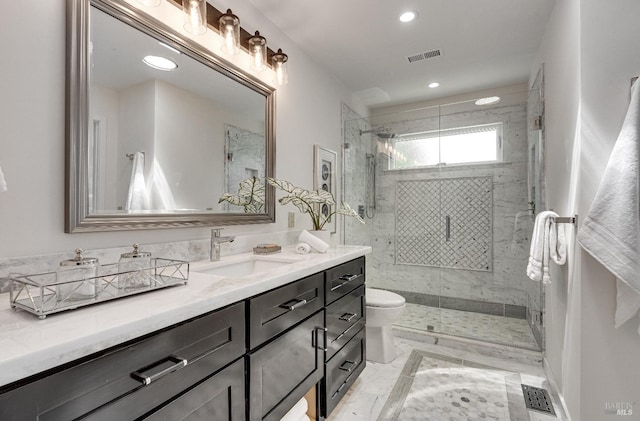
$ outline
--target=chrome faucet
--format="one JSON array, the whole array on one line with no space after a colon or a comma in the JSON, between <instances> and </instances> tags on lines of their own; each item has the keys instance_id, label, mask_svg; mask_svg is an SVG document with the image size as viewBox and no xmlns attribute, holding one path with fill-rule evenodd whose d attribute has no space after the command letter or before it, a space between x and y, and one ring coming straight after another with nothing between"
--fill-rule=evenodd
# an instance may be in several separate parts
<instances>
[{"instance_id":1,"label":"chrome faucet","mask_svg":"<svg viewBox=\"0 0 640 421\"><path fill-rule=\"evenodd\" d=\"M211 240L210 257L210 261L220 261L220 244L229 242L233 242L236 238L233 236L229 236L221 237L220 235L222 228L213 228L211 231Z\"/></svg>"}]
</instances>

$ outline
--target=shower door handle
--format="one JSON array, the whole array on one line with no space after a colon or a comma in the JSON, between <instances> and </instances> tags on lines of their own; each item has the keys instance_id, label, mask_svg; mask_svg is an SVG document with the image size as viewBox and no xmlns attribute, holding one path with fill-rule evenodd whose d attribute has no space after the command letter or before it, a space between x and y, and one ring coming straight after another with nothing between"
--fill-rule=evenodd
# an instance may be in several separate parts
<instances>
[{"instance_id":1,"label":"shower door handle","mask_svg":"<svg viewBox=\"0 0 640 421\"><path fill-rule=\"evenodd\" d=\"M446 216L445 219L445 241L447 241L447 243L450 239L450 216Z\"/></svg>"}]
</instances>

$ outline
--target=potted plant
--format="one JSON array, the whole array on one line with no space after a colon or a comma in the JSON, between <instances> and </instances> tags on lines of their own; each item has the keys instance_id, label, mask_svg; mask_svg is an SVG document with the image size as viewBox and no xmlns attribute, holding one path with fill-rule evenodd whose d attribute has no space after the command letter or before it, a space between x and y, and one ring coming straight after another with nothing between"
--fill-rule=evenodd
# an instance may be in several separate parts
<instances>
[{"instance_id":1,"label":"potted plant","mask_svg":"<svg viewBox=\"0 0 640 421\"><path fill-rule=\"evenodd\" d=\"M234 205L243 207L245 213L264 213L265 192L264 183L255 177L251 177L239 183L239 189L237 195L233 195L229 193L224 193L219 199L218 203L227 202Z\"/></svg>"},{"instance_id":2,"label":"potted plant","mask_svg":"<svg viewBox=\"0 0 640 421\"><path fill-rule=\"evenodd\" d=\"M296 206L301 213L305 213L309 215L311 219L314 231L322 231L326 223L329 222L334 215L339 214L352 217L364 225L365 222L352 207L343 202L340 207L336 207L336 202L332 194L324 190L309 190L298 187L287 181L267 177L267 182L278 189L283 191L287 194L278 200L283 205L290 203ZM327 205L330 211L325 214L322 211L323 205Z\"/></svg>"}]
</instances>

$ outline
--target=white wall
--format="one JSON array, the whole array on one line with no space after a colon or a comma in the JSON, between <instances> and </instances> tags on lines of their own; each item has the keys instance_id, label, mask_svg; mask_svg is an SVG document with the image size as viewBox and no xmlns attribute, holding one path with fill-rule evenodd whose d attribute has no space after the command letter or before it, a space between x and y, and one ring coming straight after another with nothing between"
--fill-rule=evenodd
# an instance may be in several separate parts
<instances>
[{"instance_id":1,"label":"white wall","mask_svg":"<svg viewBox=\"0 0 640 421\"><path fill-rule=\"evenodd\" d=\"M0 195L0 257L27 256L74 250L77 246L88 249L110 247L129 244L169 242L208 237L209 231L205 228L154 230L104 233L64 234L65 148L65 0L24 0L18 2L0 1L0 49L7 61L0 69L0 90L4 99L0 102L0 161L10 189ZM277 140L276 175L306 187L312 187L313 145L318 143L339 153L341 138L341 101L349 103L352 98L339 82L306 56L298 46L255 10L248 0L233 1L233 8L249 31L259 30L267 37L270 48L282 48L290 57L290 73L289 84L278 89L276 118ZM232 235L287 230L286 213L297 209L278 205L276 224L228 227L227 232ZM311 227L308 218L296 214L296 229ZM226 4L213 2L218 9L225 9Z\"/></svg>"},{"instance_id":2,"label":"white wall","mask_svg":"<svg viewBox=\"0 0 640 421\"><path fill-rule=\"evenodd\" d=\"M621 0L613 4L596 0L567 0L558 2L549 22L537 62L545 64L547 172L547 193L548 207L568 216L574 213L586 217L628 106L630 78L640 73L640 59L637 42L640 31L636 21L640 13L640 3L634 0ZM637 319L618 329L614 328L615 294L615 278L572 240L567 267L552 269L553 284L546 289L546 360L563 396L573 420L596 421L619 418L614 414L606 414L606 403L634 403L633 414L623 419L640 419L640 402L638 398L640 387L640 339ZM532 80L537 70L537 64L532 70Z\"/></svg>"},{"instance_id":3,"label":"white wall","mask_svg":"<svg viewBox=\"0 0 640 421\"><path fill-rule=\"evenodd\" d=\"M575 174L577 165L572 160L573 148L578 146L579 85L580 81L579 52L579 0L566 0L557 2L546 29L536 62L532 68L530 80L534 80L540 67L544 62L545 126L545 159L547 207L565 215L573 214L576 204L575 194L571 193L577 183ZM575 257L575 235L569 233L570 250L567 267L552 266L553 283L545 288L545 332L546 362L575 420L580 420L580 312L579 299L579 259Z\"/></svg>"},{"instance_id":4,"label":"white wall","mask_svg":"<svg viewBox=\"0 0 640 421\"><path fill-rule=\"evenodd\" d=\"M640 14L640 3L636 0L618 0L613 4L599 0L581 0L581 137L582 143L579 211L585 215L594 197L609 156L619 132L629 103L631 77L640 75L640 58L638 42L640 38L640 26L637 21ZM582 313L582 387L581 394L582 420L591 421L621 418L614 415L603 416L605 402L634 402L633 416L622 418L640 420L640 341L637 318L618 329L613 329L616 291L614 277L589 255L582 252Z\"/></svg>"}]
</instances>

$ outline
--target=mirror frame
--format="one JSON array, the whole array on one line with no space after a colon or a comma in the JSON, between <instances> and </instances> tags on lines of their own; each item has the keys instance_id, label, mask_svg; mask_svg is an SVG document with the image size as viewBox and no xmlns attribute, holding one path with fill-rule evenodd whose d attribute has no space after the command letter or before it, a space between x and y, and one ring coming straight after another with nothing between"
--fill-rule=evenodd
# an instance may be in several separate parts
<instances>
[{"instance_id":1,"label":"mirror frame","mask_svg":"<svg viewBox=\"0 0 640 421\"><path fill-rule=\"evenodd\" d=\"M114 213L90 214L88 192L88 162L89 66L90 8L93 6L152 37L169 45L212 69L265 96L265 134L266 148L265 177L275 177L275 110L276 94L275 89L234 65L224 61L199 44L182 36L170 27L134 8L122 0L67 0L66 33L67 52L66 63L66 143L65 182L66 186L65 233L171 228L266 223L275 222L275 189L267 184L265 191L265 213L261 214L196 212L192 213L152 213L126 214Z\"/></svg>"}]
</instances>

